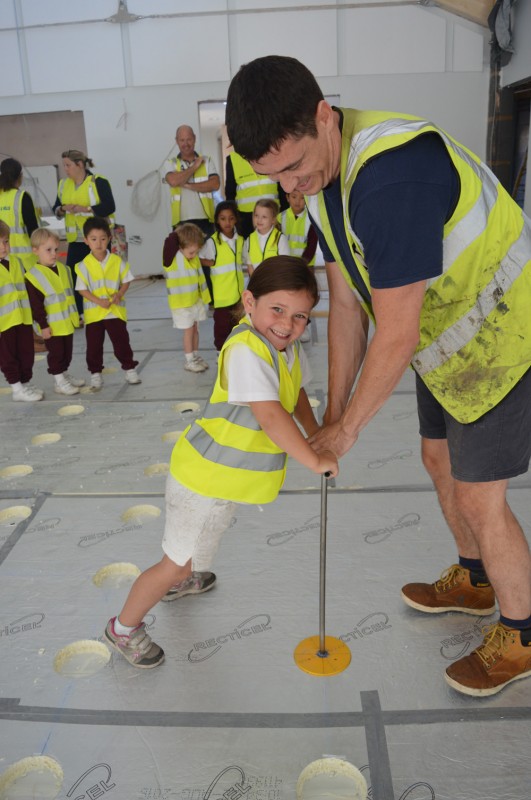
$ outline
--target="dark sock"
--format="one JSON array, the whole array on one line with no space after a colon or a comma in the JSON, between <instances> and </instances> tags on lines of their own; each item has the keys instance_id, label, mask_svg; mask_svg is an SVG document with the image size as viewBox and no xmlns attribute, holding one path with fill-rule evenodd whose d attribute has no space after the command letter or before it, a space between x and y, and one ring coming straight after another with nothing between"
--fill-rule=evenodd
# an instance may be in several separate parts
<instances>
[{"instance_id":1,"label":"dark sock","mask_svg":"<svg viewBox=\"0 0 531 800\"><path fill-rule=\"evenodd\" d=\"M477 586L479 584L490 584L481 559L471 559L459 556L459 565L470 571L470 579L473 586Z\"/></svg>"},{"instance_id":2,"label":"dark sock","mask_svg":"<svg viewBox=\"0 0 531 800\"><path fill-rule=\"evenodd\" d=\"M517 620L506 617L500 614L500 622L507 627L521 631L521 638L522 644L531 644L531 616L522 620Z\"/></svg>"}]
</instances>

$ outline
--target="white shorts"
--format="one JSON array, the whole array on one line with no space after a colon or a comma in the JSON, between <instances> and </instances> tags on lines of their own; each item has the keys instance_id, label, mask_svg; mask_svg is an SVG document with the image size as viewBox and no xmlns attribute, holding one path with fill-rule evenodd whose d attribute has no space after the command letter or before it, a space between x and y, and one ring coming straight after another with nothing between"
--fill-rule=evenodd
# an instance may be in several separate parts
<instances>
[{"instance_id":1,"label":"white shorts","mask_svg":"<svg viewBox=\"0 0 531 800\"><path fill-rule=\"evenodd\" d=\"M173 320L173 327L179 329L187 329L192 327L195 322L204 321L207 317L208 306L200 299L190 307L171 309L171 312Z\"/></svg>"},{"instance_id":2,"label":"white shorts","mask_svg":"<svg viewBox=\"0 0 531 800\"><path fill-rule=\"evenodd\" d=\"M165 495L166 511L165 529L162 544L163 551L175 564L183 566L192 558L192 571L208 571L212 564L222 533L231 525L236 504L231 501L203 496L191 491L178 482L170 473L167 478Z\"/></svg>"}]
</instances>

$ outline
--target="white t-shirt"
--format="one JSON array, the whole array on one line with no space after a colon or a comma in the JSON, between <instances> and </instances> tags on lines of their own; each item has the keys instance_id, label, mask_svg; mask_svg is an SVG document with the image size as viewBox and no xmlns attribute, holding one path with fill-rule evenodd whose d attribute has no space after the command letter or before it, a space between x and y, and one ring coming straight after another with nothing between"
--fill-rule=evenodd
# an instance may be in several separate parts
<instances>
[{"instance_id":1,"label":"white t-shirt","mask_svg":"<svg viewBox=\"0 0 531 800\"><path fill-rule=\"evenodd\" d=\"M180 206L180 218L182 222L193 219L208 219L201 203L201 194L197 192L181 187ZM207 173L207 177L197 177L197 172L189 181L190 183L201 182L206 180L213 175L218 175L217 170L212 160L209 156L202 154L204 159L204 164ZM165 163L164 174L176 171L176 165L174 160L167 160ZM180 159L184 168L188 168L193 162Z\"/></svg>"},{"instance_id":2,"label":"white t-shirt","mask_svg":"<svg viewBox=\"0 0 531 800\"><path fill-rule=\"evenodd\" d=\"M278 255L287 256L291 254L290 250L289 241L285 235L281 233L278 242ZM273 229L271 228L267 233L261 234L256 231L254 232L257 234L261 251L264 252L268 239ZM242 257L243 263L248 265L252 263L249 258L249 237L244 241Z\"/></svg>"},{"instance_id":3,"label":"white t-shirt","mask_svg":"<svg viewBox=\"0 0 531 800\"><path fill-rule=\"evenodd\" d=\"M78 292L87 290L91 291L90 287L86 284L84 279L77 274L75 288ZM130 282L134 280L134 276L131 271L127 262L126 267L127 271L121 280L121 284ZM108 253L101 263L102 271L102 279L103 277L103 270L108 261L111 253ZM105 318L108 319L117 318L115 314L109 312Z\"/></svg>"},{"instance_id":4,"label":"white t-shirt","mask_svg":"<svg viewBox=\"0 0 531 800\"><path fill-rule=\"evenodd\" d=\"M228 387L228 403L238 405L247 405L251 402L262 401L279 400L280 382L274 367L268 364L246 345L242 343L235 343L225 354L223 380ZM306 387L312 379L311 369L305 353L302 347L298 349L302 375L301 386ZM284 358L290 371L295 360L294 345L290 344L285 351L279 351L279 357Z\"/></svg>"},{"instance_id":5,"label":"white t-shirt","mask_svg":"<svg viewBox=\"0 0 531 800\"><path fill-rule=\"evenodd\" d=\"M216 257L216 246L211 236L204 244L199 253L199 258L207 260L215 261ZM222 241L230 246L233 252L236 252L236 243L239 236L237 232L233 238L228 238L222 233L219 234Z\"/></svg>"}]
</instances>

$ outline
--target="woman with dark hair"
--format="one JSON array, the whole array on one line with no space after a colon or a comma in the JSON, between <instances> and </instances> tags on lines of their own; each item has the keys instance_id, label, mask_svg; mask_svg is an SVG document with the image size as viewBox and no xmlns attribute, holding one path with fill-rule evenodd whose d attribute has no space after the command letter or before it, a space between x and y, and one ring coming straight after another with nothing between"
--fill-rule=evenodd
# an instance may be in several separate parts
<instances>
[{"instance_id":1,"label":"woman with dark hair","mask_svg":"<svg viewBox=\"0 0 531 800\"><path fill-rule=\"evenodd\" d=\"M20 188L23 179L22 166L20 162L13 158L7 158L0 163L0 219L8 225L10 230L9 244L11 254L19 257L26 271L32 267L36 260L30 244L30 236L39 226L39 220L31 196L25 191Z\"/></svg>"},{"instance_id":2,"label":"woman with dark hair","mask_svg":"<svg viewBox=\"0 0 531 800\"><path fill-rule=\"evenodd\" d=\"M80 150L73 149L62 152L63 167L67 177L59 182L57 198L53 209L58 219L64 218L68 246L66 262L72 271L75 283L74 266L83 260L91 251L84 241L83 226L87 219L96 216L108 219L109 223L113 224L113 214L115 210L115 203L110 184L106 178L98 174L93 174L90 170L94 165L92 160ZM83 299L76 290L75 294L76 304L81 319L83 312Z\"/></svg>"}]
</instances>

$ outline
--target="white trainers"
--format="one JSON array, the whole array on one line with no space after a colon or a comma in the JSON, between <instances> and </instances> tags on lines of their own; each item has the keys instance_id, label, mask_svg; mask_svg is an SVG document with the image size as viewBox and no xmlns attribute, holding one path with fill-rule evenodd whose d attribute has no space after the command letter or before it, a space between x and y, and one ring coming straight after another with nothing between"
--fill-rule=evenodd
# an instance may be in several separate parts
<instances>
[{"instance_id":1,"label":"white trainers","mask_svg":"<svg viewBox=\"0 0 531 800\"><path fill-rule=\"evenodd\" d=\"M140 384L142 381L135 369L131 369L126 371L125 376L126 382L130 384Z\"/></svg>"},{"instance_id":2,"label":"white trainers","mask_svg":"<svg viewBox=\"0 0 531 800\"><path fill-rule=\"evenodd\" d=\"M209 365L207 361L205 361L202 357L195 353L194 357L194 361L202 366L204 370L208 369Z\"/></svg>"},{"instance_id":3,"label":"white trainers","mask_svg":"<svg viewBox=\"0 0 531 800\"><path fill-rule=\"evenodd\" d=\"M185 361L184 368L187 371L198 373L205 371L205 367L200 364L196 359L189 361Z\"/></svg>"},{"instance_id":4,"label":"white trainers","mask_svg":"<svg viewBox=\"0 0 531 800\"><path fill-rule=\"evenodd\" d=\"M79 393L79 387L72 385L65 377L64 373L54 376L55 382L54 391L59 394L69 395L73 395Z\"/></svg>"},{"instance_id":5,"label":"white trainers","mask_svg":"<svg viewBox=\"0 0 531 800\"><path fill-rule=\"evenodd\" d=\"M26 389L30 390L30 391L39 395L40 395L41 399L45 398L44 397L44 391L41 389L36 387L28 382L26 383L22 383L22 386Z\"/></svg>"},{"instance_id":6,"label":"white trainers","mask_svg":"<svg viewBox=\"0 0 531 800\"><path fill-rule=\"evenodd\" d=\"M100 390L102 387L104 382L101 373L93 373L91 376L90 387L95 390Z\"/></svg>"},{"instance_id":7,"label":"white trainers","mask_svg":"<svg viewBox=\"0 0 531 800\"><path fill-rule=\"evenodd\" d=\"M80 387L84 386L86 382L84 379L80 378L76 378L72 376L67 372L66 373L65 371L64 376L69 383L73 386L76 387Z\"/></svg>"},{"instance_id":8,"label":"white trainers","mask_svg":"<svg viewBox=\"0 0 531 800\"><path fill-rule=\"evenodd\" d=\"M13 388L13 392L12 397L13 401L34 402L39 401L43 399L43 394L33 390L26 385L21 385Z\"/></svg>"}]
</instances>

